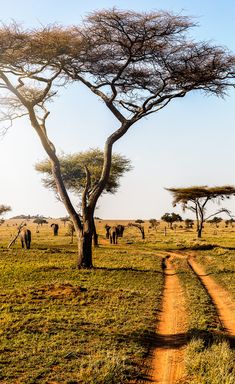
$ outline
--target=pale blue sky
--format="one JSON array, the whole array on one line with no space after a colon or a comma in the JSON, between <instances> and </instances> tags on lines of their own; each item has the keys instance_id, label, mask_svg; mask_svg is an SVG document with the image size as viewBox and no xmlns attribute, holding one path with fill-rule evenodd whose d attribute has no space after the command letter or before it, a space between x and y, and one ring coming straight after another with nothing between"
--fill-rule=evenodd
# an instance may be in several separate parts
<instances>
[{"instance_id":1,"label":"pale blue sky","mask_svg":"<svg viewBox=\"0 0 235 384\"><path fill-rule=\"evenodd\" d=\"M108 195L100 200L97 215L104 218L159 218L163 213L173 211L170 195L162 188L174 186L235 184L235 178L233 170L235 163L235 134L234 111L235 91L230 91L228 97L221 99L206 97L199 93L193 93L183 99L174 101L164 110L140 122L130 130L127 135L116 144L115 149L131 159L135 169L122 179L120 191L114 196ZM34 1L0 0L0 19L6 24L13 19L28 27L44 25L49 23L76 24L90 11L115 6L119 8L148 11L162 9L193 16L200 25L191 32L196 39L211 40L217 44L226 46L235 53L235 0L214 1L210 0L203 0L127 1L102 1L48 0ZM33 164L45 156L36 134L32 130L27 120L17 121L0 143L0 174L1 180L0 203L12 205L13 211L10 215L39 213L48 216L58 217L66 214L62 205L56 201L52 193L41 186L40 177L34 170ZM91 147L102 147L106 136L118 125L102 103L81 86L76 85L64 90L51 106L51 114L48 130L58 149L67 152L85 150ZM235 213L235 199L226 205Z\"/></svg>"}]
</instances>

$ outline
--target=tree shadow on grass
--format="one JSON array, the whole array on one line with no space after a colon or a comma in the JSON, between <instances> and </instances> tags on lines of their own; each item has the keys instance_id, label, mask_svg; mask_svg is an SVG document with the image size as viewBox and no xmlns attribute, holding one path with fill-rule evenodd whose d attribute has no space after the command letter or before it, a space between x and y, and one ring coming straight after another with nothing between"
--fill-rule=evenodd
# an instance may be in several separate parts
<instances>
[{"instance_id":1,"label":"tree shadow on grass","mask_svg":"<svg viewBox=\"0 0 235 384\"><path fill-rule=\"evenodd\" d=\"M114 267L99 267L95 266L94 268L93 266L93 270L103 271L108 272L106 271L112 272L116 271L117 272L124 271L128 271L142 273L150 273L161 274L162 276L162 271L150 269L140 269L129 267L118 267L120 268Z\"/></svg>"},{"instance_id":2,"label":"tree shadow on grass","mask_svg":"<svg viewBox=\"0 0 235 384\"><path fill-rule=\"evenodd\" d=\"M151 368L151 358L154 350L157 349L161 350L172 349L178 349L184 347L193 339L198 339L202 340L204 345L204 349L208 348L219 341L227 341L229 344L231 349L235 350L235 338L231 337L220 331L209 331L197 329L192 329L187 332L183 333L171 334L160 335L154 331L135 332L131 334L125 336L125 340L130 342L133 341L138 344L146 350L146 354L142 357L145 361L144 367L145 365L144 373L140 373L137 378L135 382L138 383L152 383L153 381L150 376ZM120 337L120 341L124 341L124 336Z\"/></svg>"}]
</instances>

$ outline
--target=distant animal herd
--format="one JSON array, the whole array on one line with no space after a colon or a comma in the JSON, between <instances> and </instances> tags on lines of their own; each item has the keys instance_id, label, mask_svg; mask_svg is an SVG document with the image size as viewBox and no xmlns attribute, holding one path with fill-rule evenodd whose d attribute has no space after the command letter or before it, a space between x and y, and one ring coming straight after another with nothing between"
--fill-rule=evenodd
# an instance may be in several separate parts
<instances>
[{"instance_id":1,"label":"distant animal herd","mask_svg":"<svg viewBox=\"0 0 235 384\"><path fill-rule=\"evenodd\" d=\"M111 226L107 224L105 226L106 234L106 238L110 240L110 244L117 244L117 241L118 237L123 237L124 229L126 228L122 225ZM31 239L32 235L30 230L24 226L20 229L19 235L22 247L23 248L30 249L31 243ZM50 225L53 230L53 232L54 236L58 236L59 229L59 225L57 223L53 223Z\"/></svg>"}]
</instances>

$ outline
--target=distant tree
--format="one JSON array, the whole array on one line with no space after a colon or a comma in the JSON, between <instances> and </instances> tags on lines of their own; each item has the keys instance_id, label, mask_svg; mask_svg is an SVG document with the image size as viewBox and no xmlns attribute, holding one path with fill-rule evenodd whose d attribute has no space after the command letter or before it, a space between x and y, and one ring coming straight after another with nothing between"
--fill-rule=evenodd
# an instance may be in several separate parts
<instances>
[{"instance_id":1,"label":"distant tree","mask_svg":"<svg viewBox=\"0 0 235 384\"><path fill-rule=\"evenodd\" d=\"M226 198L229 198L235 194L235 187L227 185L229 186L214 187L200 186L194 186L186 188L166 188L173 196L173 207L180 203L184 211L187 209L195 213L196 217L198 238L201 238L204 222L216 215L223 212L230 215L230 211L226 208L222 208L207 217L206 216L206 206L209 201L214 201L218 202L222 201Z\"/></svg>"},{"instance_id":2,"label":"distant tree","mask_svg":"<svg viewBox=\"0 0 235 384\"><path fill-rule=\"evenodd\" d=\"M155 219L149 219L150 227L151 228L157 230L157 228L160 224L159 221L158 221Z\"/></svg>"},{"instance_id":3,"label":"distant tree","mask_svg":"<svg viewBox=\"0 0 235 384\"><path fill-rule=\"evenodd\" d=\"M188 218L184 220L186 229L190 229L193 228L194 223L195 222L191 219Z\"/></svg>"},{"instance_id":4,"label":"distant tree","mask_svg":"<svg viewBox=\"0 0 235 384\"><path fill-rule=\"evenodd\" d=\"M174 213L165 213L161 218L161 220L165 221L172 230L173 228L173 223L176 222L181 222L183 221L182 217L178 214Z\"/></svg>"},{"instance_id":5,"label":"distant tree","mask_svg":"<svg viewBox=\"0 0 235 384\"><path fill-rule=\"evenodd\" d=\"M142 224L144 223L144 220L140 219L137 219L136 221L135 219L135 223Z\"/></svg>"},{"instance_id":6,"label":"distant tree","mask_svg":"<svg viewBox=\"0 0 235 384\"><path fill-rule=\"evenodd\" d=\"M48 222L45 218L41 217L38 217L32 222L42 226L44 224L48 224Z\"/></svg>"},{"instance_id":7,"label":"distant tree","mask_svg":"<svg viewBox=\"0 0 235 384\"><path fill-rule=\"evenodd\" d=\"M228 219L230 220L225 220L225 222L226 228L229 224L232 228L233 226L233 224L235 221L233 218Z\"/></svg>"},{"instance_id":8,"label":"distant tree","mask_svg":"<svg viewBox=\"0 0 235 384\"><path fill-rule=\"evenodd\" d=\"M74 224L78 240L78 267L92 268L92 251L93 217L97 202L104 190L109 178L112 161L113 146L137 122L153 113L158 112L176 98L183 98L187 93L197 90L218 96L224 95L228 87L234 85L234 57L223 48L204 42L195 42L187 33L195 24L187 17L164 12L141 13L113 9L94 12L88 16L82 25L69 27L46 26L39 29L25 30L14 24L0 26L0 80L2 121L10 123L3 128L8 129L15 119L27 115L49 158L53 176L57 187L57 192ZM62 86L74 82L84 86L101 99L117 121L118 125L105 140L103 168L98 182L91 191L90 186L90 173L86 168L86 182L82 195L82 222L68 195L61 173L59 160L54 145L48 136L47 121L49 114L48 103ZM91 105L89 109L95 112Z\"/></svg>"},{"instance_id":9,"label":"distant tree","mask_svg":"<svg viewBox=\"0 0 235 384\"><path fill-rule=\"evenodd\" d=\"M220 217L214 216L216 217L212 217L214 218L206 221L211 224L216 226L217 228L218 226L218 224L222 221L224 220Z\"/></svg>"},{"instance_id":10,"label":"distant tree","mask_svg":"<svg viewBox=\"0 0 235 384\"><path fill-rule=\"evenodd\" d=\"M69 220L70 222L70 220L69 216L64 216L66 217L61 217L60 220L61 221L64 223L64 227Z\"/></svg>"}]
</instances>

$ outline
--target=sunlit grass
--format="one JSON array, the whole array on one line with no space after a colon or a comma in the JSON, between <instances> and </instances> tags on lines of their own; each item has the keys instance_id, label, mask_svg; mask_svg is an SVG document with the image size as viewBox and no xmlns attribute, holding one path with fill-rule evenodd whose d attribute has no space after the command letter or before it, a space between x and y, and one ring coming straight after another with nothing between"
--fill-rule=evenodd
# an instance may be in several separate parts
<instances>
[{"instance_id":1,"label":"sunlit grass","mask_svg":"<svg viewBox=\"0 0 235 384\"><path fill-rule=\"evenodd\" d=\"M110 245L105 237L104 222L98 224L100 247L94 250L94 268L90 270L76 270L77 249L76 242L70 245L70 238L66 233L66 228L60 223L59 237L53 237L50 225L43 225L36 233L36 224L29 223L33 238L31 251L21 250L18 239L11 249L7 251L7 245L18 229L9 222L0 227L0 257L1 279L0 283L1 319L0 382L4 384L61 383L72 384L81 383L94 384L125 383L144 374L145 370L143 362L149 351L154 336L163 287L163 276L161 270L162 251L176 250L195 251L198 259L228 290L233 291L232 273L234 266L234 251L225 247L235 247L234 229L223 227L216 229L206 224L202 239L197 239L195 231L178 227L176 231L168 229L164 235L164 222L156 231L148 230L148 223L144 223L146 239L142 241L140 232L134 228L126 228L123 237L117 246ZM186 365L189 379L188 383L213 383L212 379L216 373L213 369L213 363L217 353L225 367L229 367L228 360L233 358L232 352L225 342L217 339L214 335L221 329L214 307L204 288L184 262L178 261L177 266L188 304L189 322L189 343L186 356ZM231 368L221 368L221 372L230 380ZM205 367L203 375L197 366ZM205 251L198 251L203 248L209 248Z\"/></svg>"},{"instance_id":2,"label":"sunlit grass","mask_svg":"<svg viewBox=\"0 0 235 384\"><path fill-rule=\"evenodd\" d=\"M34 237L31 251L21 250L18 243L10 251L2 250L0 259L1 277L0 289L1 315L1 368L0 381L5 384L22 383L26 384L37 383L107 383L123 383L144 373L142 364L151 346L150 335L154 333L158 308L160 307L163 282L161 267L161 259L148 252L144 252L133 246L115 246L103 245L94 250L94 270L76 270L76 245L68 245L68 237L62 235L51 240L48 234L44 239ZM43 231L46 236L46 226Z\"/></svg>"},{"instance_id":3,"label":"sunlit grass","mask_svg":"<svg viewBox=\"0 0 235 384\"><path fill-rule=\"evenodd\" d=\"M232 384L235 380L235 368L234 364L235 358L235 354L222 334L223 327L219 319L212 301L208 295L206 290L199 280L194 274L187 264L186 259L177 259L174 263L178 271L178 275L185 291L187 302L189 318L188 319L188 343L185 352L185 365L186 373L182 383L186 384Z\"/></svg>"}]
</instances>

